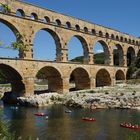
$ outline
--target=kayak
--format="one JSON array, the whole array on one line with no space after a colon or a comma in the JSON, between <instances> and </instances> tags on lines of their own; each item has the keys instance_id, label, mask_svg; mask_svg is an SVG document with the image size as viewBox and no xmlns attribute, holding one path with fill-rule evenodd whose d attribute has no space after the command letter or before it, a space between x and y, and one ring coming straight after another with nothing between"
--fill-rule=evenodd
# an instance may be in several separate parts
<instances>
[{"instance_id":1,"label":"kayak","mask_svg":"<svg viewBox=\"0 0 140 140\"><path fill-rule=\"evenodd\" d=\"M73 111L69 110L65 110L65 113L71 113Z\"/></svg>"},{"instance_id":2,"label":"kayak","mask_svg":"<svg viewBox=\"0 0 140 140\"><path fill-rule=\"evenodd\" d=\"M96 121L95 118L84 117L83 119L82 117L82 120L87 121Z\"/></svg>"},{"instance_id":3,"label":"kayak","mask_svg":"<svg viewBox=\"0 0 140 140\"><path fill-rule=\"evenodd\" d=\"M129 126L129 124L120 124L121 127L127 128L131 129L140 130L140 126L137 126L133 125Z\"/></svg>"},{"instance_id":4,"label":"kayak","mask_svg":"<svg viewBox=\"0 0 140 140\"><path fill-rule=\"evenodd\" d=\"M43 113L34 113L35 116L45 116L45 114Z\"/></svg>"}]
</instances>

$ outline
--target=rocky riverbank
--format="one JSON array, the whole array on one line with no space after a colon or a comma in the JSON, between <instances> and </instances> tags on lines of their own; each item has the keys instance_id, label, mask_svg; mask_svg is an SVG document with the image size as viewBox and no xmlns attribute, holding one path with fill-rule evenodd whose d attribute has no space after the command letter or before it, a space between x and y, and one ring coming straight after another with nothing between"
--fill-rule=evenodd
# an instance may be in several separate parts
<instances>
[{"instance_id":1,"label":"rocky riverbank","mask_svg":"<svg viewBox=\"0 0 140 140\"><path fill-rule=\"evenodd\" d=\"M61 95L63 94L53 93L48 93L37 95L26 97L19 97L18 99L18 103L24 105L33 106L37 107L46 106L54 104L63 104L67 106L74 107L88 108L92 109L107 108L129 109L140 109L140 85L131 85L122 84L111 87L101 87L91 90L77 91L71 92L67 94Z\"/></svg>"}]
</instances>

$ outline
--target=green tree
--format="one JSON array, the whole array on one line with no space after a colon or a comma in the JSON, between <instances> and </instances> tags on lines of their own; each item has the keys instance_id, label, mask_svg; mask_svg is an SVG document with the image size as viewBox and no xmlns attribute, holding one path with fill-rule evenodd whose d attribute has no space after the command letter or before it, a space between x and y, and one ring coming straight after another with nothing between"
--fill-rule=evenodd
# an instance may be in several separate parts
<instances>
[{"instance_id":1,"label":"green tree","mask_svg":"<svg viewBox=\"0 0 140 140\"><path fill-rule=\"evenodd\" d=\"M6 4L0 3L0 8L1 12L6 13L6 14L11 12L11 8Z\"/></svg>"},{"instance_id":2,"label":"green tree","mask_svg":"<svg viewBox=\"0 0 140 140\"><path fill-rule=\"evenodd\" d=\"M16 35L17 41L13 42L12 43L10 47L14 49L23 50L27 51L29 46L29 44L23 42L25 42L25 37L26 39L25 35L22 35L18 33Z\"/></svg>"}]
</instances>

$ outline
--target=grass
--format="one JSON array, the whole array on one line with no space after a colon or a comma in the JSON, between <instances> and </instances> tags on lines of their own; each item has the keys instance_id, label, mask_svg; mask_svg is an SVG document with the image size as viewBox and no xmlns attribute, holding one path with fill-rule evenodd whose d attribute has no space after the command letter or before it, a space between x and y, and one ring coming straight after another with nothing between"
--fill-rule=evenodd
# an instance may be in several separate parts
<instances>
[{"instance_id":1,"label":"grass","mask_svg":"<svg viewBox=\"0 0 140 140\"><path fill-rule=\"evenodd\" d=\"M126 140L140 140L140 133L139 132L135 133L137 132L133 133L132 133L126 136Z\"/></svg>"},{"instance_id":2,"label":"grass","mask_svg":"<svg viewBox=\"0 0 140 140\"><path fill-rule=\"evenodd\" d=\"M140 84L140 79L130 79L132 80L127 80L127 84Z\"/></svg>"}]
</instances>

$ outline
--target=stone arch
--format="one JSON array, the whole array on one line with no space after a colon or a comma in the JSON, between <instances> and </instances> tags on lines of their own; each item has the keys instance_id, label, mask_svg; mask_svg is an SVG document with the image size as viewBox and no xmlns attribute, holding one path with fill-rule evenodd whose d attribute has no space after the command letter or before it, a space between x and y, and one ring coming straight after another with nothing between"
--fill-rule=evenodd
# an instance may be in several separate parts
<instances>
[{"instance_id":1,"label":"stone arch","mask_svg":"<svg viewBox=\"0 0 140 140\"><path fill-rule=\"evenodd\" d=\"M123 83L125 79L125 75L123 71L122 70L118 70L115 75L115 76L116 83Z\"/></svg>"},{"instance_id":2,"label":"stone arch","mask_svg":"<svg viewBox=\"0 0 140 140\"><path fill-rule=\"evenodd\" d=\"M60 36L53 30L49 28L42 28L40 29L34 33L33 41L35 39L35 35L40 31L43 30L47 32L51 35L54 40L56 48L56 59L55 57L56 61L61 61L61 51L62 47L60 39Z\"/></svg>"},{"instance_id":3,"label":"stone arch","mask_svg":"<svg viewBox=\"0 0 140 140\"><path fill-rule=\"evenodd\" d=\"M62 22L61 24L61 21L58 19L55 20L56 24L56 25L61 26Z\"/></svg>"},{"instance_id":4,"label":"stone arch","mask_svg":"<svg viewBox=\"0 0 140 140\"><path fill-rule=\"evenodd\" d=\"M106 33L105 36L107 38L109 38L109 33Z\"/></svg>"},{"instance_id":5,"label":"stone arch","mask_svg":"<svg viewBox=\"0 0 140 140\"><path fill-rule=\"evenodd\" d=\"M4 64L0 64L0 69L1 73L0 74L5 83L10 83L11 85L11 92L15 95L12 95L16 97L23 96L25 92L25 86L23 82L23 79L20 73L14 68L8 65Z\"/></svg>"},{"instance_id":6,"label":"stone arch","mask_svg":"<svg viewBox=\"0 0 140 140\"><path fill-rule=\"evenodd\" d=\"M25 17L25 12L21 9L17 9L16 11L16 15L21 17Z\"/></svg>"},{"instance_id":7,"label":"stone arch","mask_svg":"<svg viewBox=\"0 0 140 140\"><path fill-rule=\"evenodd\" d=\"M134 63L135 59L135 51L133 47L129 47L127 50L127 66L129 66Z\"/></svg>"},{"instance_id":8,"label":"stone arch","mask_svg":"<svg viewBox=\"0 0 140 140\"><path fill-rule=\"evenodd\" d=\"M114 34L111 34L111 39L113 39L114 41L115 37Z\"/></svg>"},{"instance_id":9,"label":"stone arch","mask_svg":"<svg viewBox=\"0 0 140 140\"><path fill-rule=\"evenodd\" d=\"M75 87L69 88L71 92L71 90L77 90L90 89L90 78L88 73L87 70L83 69L85 68L77 67L79 68L75 68L70 74L70 78L69 81L71 82L72 80L75 84Z\"/></svg>"},{"instance_id":10,"label":"stone arch","mask_svg":"<svg viewBox=\"0 0 140 140\"><path fill-rule=\"evenodd\" d=\"M120 36L116 35L116 40L119 41L119 37Z\"/></svg>"},{"instance_id":11,"label":"stone arch","mask_svg":"<svg viewBox=\"0 0 140 140\"><path fill-rule=\"evenodd\" d=\"M80 26L76 24L75 27L76 30L79 31L80 31Z\"/></svg>"},{"instance_id":12,"label":"stone arch","mask_svg":"<svg viewBox=\"0 0 140 140\"><path fill-rule=\"evenodd\" d=\"M110 86L111 84L111 78L109 72L105 69L100 69L96 74L96 87L105 86Z\"/></svg>"},{"instance_id":13,"label":"stone arch","mask_svg":"<svg viewBox=\"0 0 140 140\"><path fill-rule=\"evenodd\" d=\"M132 40L132 44L136 45L135 44L135 40Z\"/></svg>"},{"instance_id":14,"label":"stone arch","mask_svg":"<svg viewBox=\"0 0 140 140\"><path fill-rule=\"evenodd\" d=\"M93 35L96 35L96 30L94 29L92 29L91 32Z\"/></svg>"},{"instance_id":15,"label":"stone arch","mask_svg":"<svg viewBox=\"0 0 140 140\"><path fill-rule=\"evenodd\" d=\"M68 42L71 42L69 41L74 37L76 37L80 42L82 46L83 52L83 62L88 63L89 50L87 42L85 39L86 38L81 37L83 36L77 35L73 35L71 38L71 39L70 38ZM68 47L68 49L69 49L69 48ZM73 51L74 51L74 50L73 49Z\"/></svg>"},{"instance_id":16,"label":"stone arch","mask_svg":"<svg viewBox=\"0 0 140 140\"><path fill-rule=\"evenodd\" d=\"M127 42L127 38L123 39L126 41L124 42Z\"/></svg>"},{"instance_id":17,"label":"stone arch","mask_svg":"<svg viewBox=\"0 0 140 140\"><path fill-rule=\"evenodd\" d=\"M131 44L131 39L129 39L129 43Z\"/></svg>"},{"instance_id":18,"label":"stone arch","mask_svg":"<svg viewBox=\"0 0 140 140\"><path fill-rule=\"evenodd\" d=\"M103 61L105 62L100 63L96 63L94 60L94 63L99 64L109 64L110 59L109 56L110 54L108 46L106 42L102 40L97 40L96 42L94 45L93 49L95 49L95 46L97 42L98 43L102 46L103 50L103 55L102 53L103 57ZM95 57L97 56L94 55L94 59L97 59ZM97 47L98 47L98 46L97 45Z\"/></svg>"},{"instance_id":19,"label":"stone arch","mask_svg":"<svg viewBox=\"0 0 140 140\"><path fill-rule=\"evenodd\" d=\"M136 41L136 45L138 45L138 41Z\"/></svg>"},{"instance_id":20,"label":"stone arch","mask_svg":"<svg viewBox=\"0 0 140 140\"><path fill-rule=\"evenodd\" d=\"M0 18L0 22L4 24L11 29L11 30L15 35L15 37L17 33L18 35L20 32L18 30L13 24L6 20Z\"/></svg>"},{"instance_id":21,"label":"stone arch","mask_svg":"<svg viewBox=\"0 0 140 140\"><path fill-rule=\"evenodd\" d=\"M122 47L120 44L116 44L113 49L113 55L114 65L119 66L123 66L124 64L124 57L123 59L124 53Z\"/></svg>"},{"instance_id":22,"label":"stone arch","mask_svg":"<svg viewBox=\"0 0 140 140\"><path fill-rule=\"evenodd\" d=\"M101 31L99 31L99 36L102 37L103 37L103 32Z\"/></svg>"},{"instance_id":23,"label":"stone arch","mask_svg":"<svg viewBox=\"0 0 140 140\"><path fill-rule=\"evenodd\" d=\"M88 33L88 28L86 27L84 27L84 32L87 33Z\"/></svg>"},{"instance_id":24,"label":"stone arch","mask_svg":"<svg viewBox=\"0 0 140 140\"><path fill-rule=\"evenodd\" d=\"M42 67L36 74L36 78L37 76L39 79L40 75L39 77L40 72L42 74L44 79L47 79L48 83L48 92L53 92L62 93L63 89L63 84L61 72L59 71L60 70L52 66L44 66L46 67Z\"/></svg>"},{"instance_id":25,"label":"stone arch","mask_svg":"<svg viewBox=\"0 0 140 140\"><path fill-rule=\"evenodd\" d=\"M16 26L13 25L15 24L8 21L9 20L5 20L1 18L0 19L0 23L2 23L8 27L13 33L15 35L16 41L18 39L17 36L18 35L20 35L20 32ZM16 51L18 51L19 58L22 58L23 56L22 50L21 49ZM7 42L2 42L5 43ZM2 40L1 39L1 41L2 41ZM11 41L11 43L12 43L12 42Z\"/></svg>"},{"instance_id":26,"label":"stone arch","mask_svg":"<svg viewBox=\"0 0 140 140\"><path fill-rule=\"evenodd\" d=\"M31 18L33 20L38 20L38 15L35 13L31 13L30 19Z\"/></svg>"},{"instance_id":27,"label":"stone arch","mask_svg":"<svg viewBox=\"0 0 140 140\"><path fill-rule=\"evenodd\" d=\"M68 21L67 20L65 27L67 28L71 28L71 23Z\"/></svg>"},{"instance_id":28,"label":"stone arch","mask_svg":"<svg viewBox=\"0 0 140 140\"><path fill-rule=\"evenodd\" d=\"M122 43L124 40L124 39L121 35L120 40Z\"/></svg>"},{"instance_id":29,"label":"stone arch","mask_svg":"<svg viewBox=\"0 0 140 140\"><path fill-rule=\"evenodd\" d=\"M44 17L44 22L46 23L50 23L51 22L49 17L47 16Z\"/></svg>"}]
</instances>

